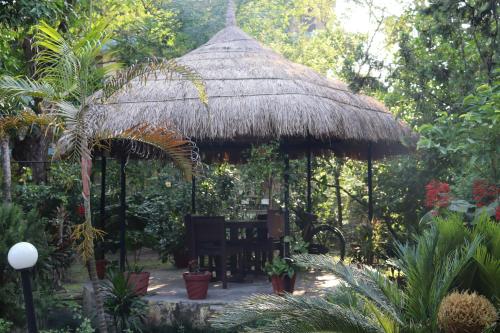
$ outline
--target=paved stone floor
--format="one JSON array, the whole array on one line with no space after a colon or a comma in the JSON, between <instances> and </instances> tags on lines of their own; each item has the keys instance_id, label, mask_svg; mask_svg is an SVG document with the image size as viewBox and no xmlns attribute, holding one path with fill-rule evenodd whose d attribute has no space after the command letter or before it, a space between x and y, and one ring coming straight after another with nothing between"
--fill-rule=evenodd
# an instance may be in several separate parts
<instances>
[{"instance_id":1,"label":"paved stone floor","mask_svg":"<svg viewBox=\"0 0 500 333\"><path fill-rule=\"evenodd\" d=\"M187 323L193 327L202 329L210 326L209 319L220 311L226 306L239 302L250 296L258 294L272 294L272 286L266 276L248 277L245 283L228 282L228 289L222 289L222 282L215 282L210 284L207 298L203 300L188 300L182 275L185 270L167 269L157 269L149 270L151 274L148 292L144 299L149 305L148 309L147 322L151 325L159 327L163 325L176 325ZM328 274L307 272L298 272L294 295L317 295L339 284L338 280L332 275ZM93 318L94 300L91 284L85 283L83 290L83 306L85 314Z\"/></svg>"},{"instance_id":2,"label":"paved stone floor","mask_svg":"<svg viewBox=\"0 0 500 333\"><path fill-rule=\"evenodd\" d=\"M146 298L148 301L205 303L210 304L226 304L240 301L249 296L255 294L267 294L272 293L272 287L266 276L248 277L245 282L228 282L228 289L222 289L222 282L214 282L210 284L207 299L203 300L188 300L187 295L182 277L183 270L160 270L151 272L150 284ZM326 288L336 286L339 282L333 275L304 272L300 272L297 279L295 294L317 294Z\"/></svg>"}]
</instances>

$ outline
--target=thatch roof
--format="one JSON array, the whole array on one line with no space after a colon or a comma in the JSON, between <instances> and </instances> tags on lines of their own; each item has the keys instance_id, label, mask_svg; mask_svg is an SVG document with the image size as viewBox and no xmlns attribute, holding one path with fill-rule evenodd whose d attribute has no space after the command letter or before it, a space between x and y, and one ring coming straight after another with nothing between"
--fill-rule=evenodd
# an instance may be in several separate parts
<instances>
[{"instance_id":1,"label":"thatch roof","mask_svg":"<svg viewBox=\"0 0 500 333\"><path fill-rule=\"evenodd\" d=\"M192 84L182 79L166 80L161 75L146 82L134 82L131 88L116 94L98 109L105 110L113 127L119 128L146 122L155 124L172 123L185 135L196 141L201 151L212 148L239 147L253 143L284 139L292 144L302 145L306 142L313 142L316 147L333 147L337 152L360 158L364 158L368 143L372 143L375 157L408 151L401 140L412 136L412 132L406 125L399 121L378 101L370 97L351 92L347 85L337 80L328 79L308 67L294 63L261 44L236 26L233 5L230 0L226 26L204 45L178 59L179 62L197 71L206 83L208 98L208 107L204 106Z\"/></svg>"}]
</instances>

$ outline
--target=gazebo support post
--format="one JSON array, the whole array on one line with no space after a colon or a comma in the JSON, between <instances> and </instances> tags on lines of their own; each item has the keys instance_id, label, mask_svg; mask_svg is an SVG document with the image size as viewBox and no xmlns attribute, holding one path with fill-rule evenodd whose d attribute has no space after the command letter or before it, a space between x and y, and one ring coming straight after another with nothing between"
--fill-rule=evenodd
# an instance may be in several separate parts
<instances>
[{"instance_id":1,"label":"gazebo support post","mask_svg":"<svg viewBox=\"0 0 500 333\"><path fill-rule=\"evenodd\" d=\"M126 174L125 170L127 157L124 153L120 156L120 212L119 216L120 220L120 231L119 235L120 243L120 261L119 263L120 271L125 272L126 250L125 243L126 221Z\"/></svg>"},{"instance_id":2,"label":"gazebo support post","mask_svg":"<svg viewBox=\"0 0 500 333\"><path fill-rule=\"evenodd\" d=\"M373 218L373 186L372 179L373 175L372 156L372 145L370 141L368 148L367 163L368 170L367 172L368 194L368 219L370 224Z\"/></svg>"},{"instance_id":3,"label":"gazebo support post","mask_svg":"<svg viewBox=\"0 0 500 333\"><path fill-rule=\"evenodd\" d=\"M196 214L196 178L193 174L192 178L191 187L191 214Z\"/></svg>"},{"instance_id":4,"label":"gazebo support post","mask_svg":"<svg viewBox=\"0 0 500 333\"><path fill-rule=\"evenodd\" d=\"M312 213L312 161L312 152L310 147L308 147L307 154L307 189L306 208L308 213Z\"/></svg>"},{"instance_id":5,"label":"gazebo support post","mask_svg":"<svg viewBox=\"0 0 500 333\"><path fill-rule=\"evenodd\" d=\"M105 221L106 215L105 217L106 195L106 174L107 162L105 154L101 154L101 182L100 187L101 191L100 196L100 208L99 225L99 229L104 231L105 227ZM102 241L99 241L97 248L97 259L104 259L104 251L102 247Z\"/></svg>"},{"instance_id":6,"label":"gazebo support post","mask_svg":"<svg viewBox=\"0 0 500 333\"><path fill-rule=\"evenodd\" d=\"M337 222L340 228L343 224L343 220L342 203L341 190L340 179L340 175L342 164L338 163L337 162L337 166L334 172L335 183L335 187L337 206Z\"/></svg>"},{"instance_id":7,"label":"gazebo support post","mask_svg":"<svg viewBox=\"0 0 500 333\"><path fill-rule=\"evenodd\" d=\"M283 257L289 257L290 251L290 246L288 238L290 235L290 215L289 211L290 199L290 190L289 177L290 170L289 155L285 150L283 153L284 163L284 221L284 234L286 239L287 240L283 242L284 246Z\"/></svg>"}]
</instances>

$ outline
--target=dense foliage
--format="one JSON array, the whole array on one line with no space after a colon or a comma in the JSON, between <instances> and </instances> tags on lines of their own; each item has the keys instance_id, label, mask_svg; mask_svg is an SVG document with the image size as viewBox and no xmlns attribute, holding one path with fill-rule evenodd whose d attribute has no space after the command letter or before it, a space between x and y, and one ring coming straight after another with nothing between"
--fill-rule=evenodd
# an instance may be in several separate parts
<instances>
[{"instance_id":1,"label":"dense foliage","mask_svg":"<svg viewBox=\"0 0 500 333\"><path fill-rule=\"evenodd\" d=\"M385 298L379 303L338 266L328 266L352 284L354 290L342 290L331 299L316 301L301 299L295 304L313 310L315 306L344 311L350 304L348 315L374 325L358 328L362 331L431 330L436 328L436 315L440 300L453 287L476 290L498 305L498 232L498 225L486 218L500 219L500 68L500 7L495 0L456 1L450 0L412 1L398 14L374 1L347 1L368 11L373 28L367 33L355 33L343 26L336 0L238 0L237 20L242 29L291 60L311 67L322 74L344 80L353 90L372 95L385 102L392 113L409 124L420 136L417 151L411 155L376 161L374 167L375 219L367 220L366 163L340 157L318 156L313 161L313 210L323 223L337 223L347 236L349 255L356 262L367 262L399 255L409 283L402 291L375 272L359 273L373 280ZM84 220L80 213L82 180L79 167L73 163L49 162L58 132L47 129L47 122L23 118L27 114L43 117L48 101L39 96L0 99L0 135L4 190L9 189L14 205L0 207L0 332L22 324L21 299L13 291L19 283L18 278L5 262L5 252L16 241L29 240L38 246L44 266L37 268L35 286L37 307L44 315L61 302L46 290L59 287L74 256L69 235L71 228ZM92 54L92 67L79 101L84 101L101 83L100 60L115 67L119 64L129 65L155 57L173 58L182 55L204 43L224 25L226 0L154 0L50 1L19 0L0 2L0 75L40 80L45 68L36 62L45 45L36 45L34 37L40 24L69 40L100 24L109 38L94 45L101 53ZM157 250L164 262L185 246L183 216L191 211L191 187L170 164L150 161L129 161L127 165L127 199L128 247L132 250L145 246ZM205 166L196 179L197 214L221 214L233 219L245 218L269 206L262 203L268 199L272 207L279 208L283 202L283 160L277 142L254 147L244 154L245 164L212 163ZM104 229L108 232L101 247L105 254L116 252L118 243L119 167L115 160L108 159ZM291 161L291 202L293 208L305 208L305 161L302 155ZM97 159L92 172L92 212L94 221L100 221L99 168ZM75 102L75 85L56 82L61 97ZM448 269L462 283L436 286ZM15 128L7 124L13 115L24 120ZM428 268L431 258L443 265L438 271ZM374 41L382 39L384 52L375 50ZM468 270L458 270L462 259L470 263ZM10 171L5 165L12 166L12 184L5 181ZM292 299L285 298L285 305L296 311ZM265 301L276 307L279 300L272 298ZM429 256L416 258L418 251L424 251ZM281 314L271 318L285 324ZM13 161L6 160L7 153L11 148ZM452 248L444 248L443 237ZM296 232L292 213L292 232ZM424 275L423 268L434 274ZM437 250L443 257L433 257Z\"/></svg>"}]
</instances>

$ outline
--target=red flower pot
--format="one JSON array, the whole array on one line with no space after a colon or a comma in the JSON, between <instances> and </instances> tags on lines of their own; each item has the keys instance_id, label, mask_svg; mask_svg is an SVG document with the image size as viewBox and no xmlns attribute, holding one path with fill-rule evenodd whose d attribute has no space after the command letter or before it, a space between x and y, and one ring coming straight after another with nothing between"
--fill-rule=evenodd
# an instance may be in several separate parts
<instances>
[{"instance_id":1,"label":"red flower pot","mask_svg":"<svg viewBox=\"0 0 500 333\"><path fill-rule=\"evenodd\" d=\"M212 278L212 274L207 271L206 272L196 273L187 272L183 273L183 276L189 300L190 299L195 300L204 299L207 297L207 293L210 279Z\"/></svg>"},{"instance_id":2,"label":"red flower pot","mask_svg":"<svg viewBox=\"0 0 500 333\"><path fill-rule=\"evenodd\" d=\"M129 286L131 286L134 290L136 294L137 295L141 296L146 295L149 284L150 273L148 272L142 272L138 273L127 273L129 274L128 281Z\"/></svg>"},{"instance_id":3,"label":"red flower pot","mask_svg":"<svg viewBox=\"0 0 500 333\"><path fill-rule=\"evenodd\" d=\"M96 270L98 278L102 280L103 279L105 278L106 268L108 261L104 259L98 259L100 260L96 260Z\"/></svg>"},{"instance_id":4,"label":"red flower pot","mask_svg":"<svg viewBox=\"0 0 500 333\"><path fill-rule=\"evenodd\" d=\"M271 280L273 288L273 292L278 295L282 295L286 292L289 293L293 293L295 285L296 278L296 274L294 274L291 279L288 275L277 276L275 275L271 277Z\"/></svg>"},{"instance_id":5,"label":"red flower pot","mask_svg":"<svg viewBox=\"0 0 500 333\"><path fill-rule=\"evenodd\" d=\"M174 252L173 251L174 266L177 268L187 268L189 263L189 255L187 251L183 249L182 250L178 250Z\"/></svg>"}]
</instances>

